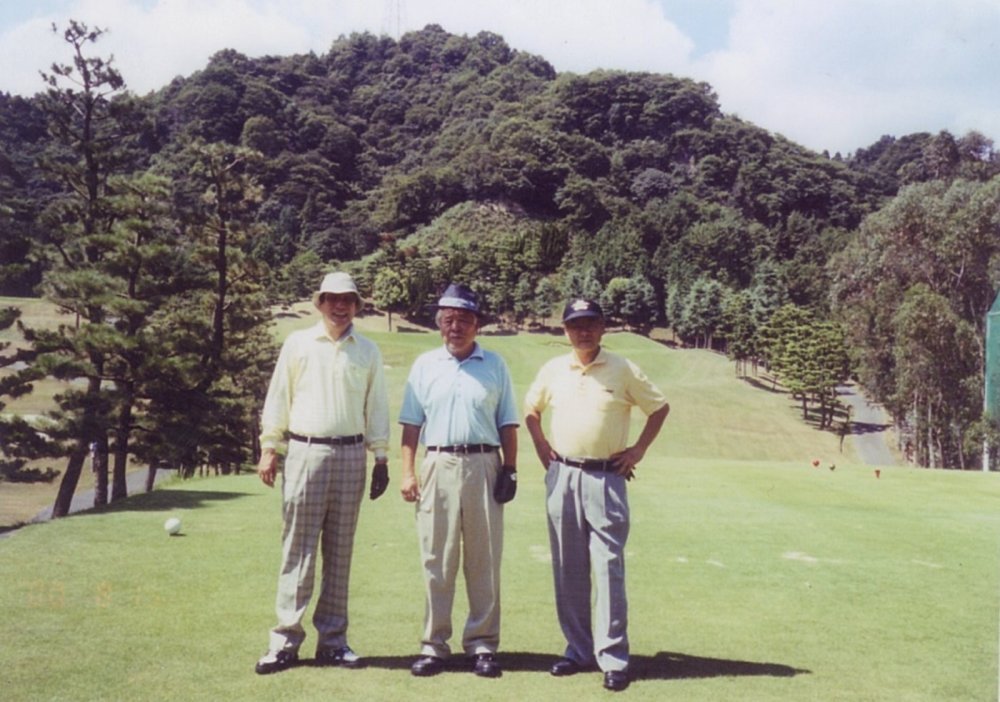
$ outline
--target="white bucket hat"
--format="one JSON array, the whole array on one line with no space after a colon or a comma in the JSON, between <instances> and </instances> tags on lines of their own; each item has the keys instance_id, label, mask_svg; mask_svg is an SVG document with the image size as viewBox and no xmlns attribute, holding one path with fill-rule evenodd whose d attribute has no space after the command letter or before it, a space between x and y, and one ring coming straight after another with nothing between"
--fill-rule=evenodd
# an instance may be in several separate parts
<instances>
[{"instance_id":1,"label":"white bucket hat","mask_svg":"<svg viewBox=\"0 0 1000 702\"><path fill-rule=\"evenodd\" d=\"M323 280L319 289L313 293L313 304L318 308L320 300L320 296L325 293L341 294L348 293L352 294L356 297L358 306L362 306L363 300L352 277L347 272L334 272L326 275Z\"/></svg>"}]
</instances>

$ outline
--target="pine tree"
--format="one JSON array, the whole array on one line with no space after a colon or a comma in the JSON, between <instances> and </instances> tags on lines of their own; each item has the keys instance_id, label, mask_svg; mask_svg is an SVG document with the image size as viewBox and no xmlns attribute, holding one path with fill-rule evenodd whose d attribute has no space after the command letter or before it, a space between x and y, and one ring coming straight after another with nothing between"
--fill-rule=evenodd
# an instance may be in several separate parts
<instances>
[{"instance_id":1,"label":"pine tree","mask_svg":"<svg viewBox=\"0 0 1000 702\"><path fill-rule=\"evenodd\" d=\"M157 466L176 468L187 477L203 466L226 473L253 459L256 452L257 429L256 412L263 401L269 370L276 354L268 328L271 313L263 289L269 273L265 264L247 255L257 234L253 224L261 193L255 174L260 165L260 154L250 149L194 140L168 165L174 188L174 212L191 255L199 283L179 298L165 316L161 351L170 361L150 388L147 415L151 428L137 452L150 463L151 477Z\"/></svg>"},{"instance_id":2,"label":"pine tree","mask_svg":"<svg viewBox=\"0 0 1000 702\"><path fill-rule=\"evenodd\" d=\"M62 36L72 49L72 64L54 64L44 78L49 87L40 103L53 140L40 165L59 189L50 200L42 216L48 236L42 246L51 261L43 282L44 295L72 318L70 323L61 325L57 332L25 332L38 354L36 370L73 383L58 399L59 407L55 423L46 431L66 445L69 457L52 511L55 518L67 514L87 452L94 446L102 467L107 465L110 397L106 371L114 346L114 316L110 308L116 286L103 263L117 243L112 229L116 216L111 201L113 175L132 171L136 154L128 148L134 127L128 101L113 99L124 89L124 80L108 59L87 56L86 49L101 38L103 31L72 20ZM107 472L99 469L95 502L102 504L107 497Z\"/></svg>"}]
</instances>

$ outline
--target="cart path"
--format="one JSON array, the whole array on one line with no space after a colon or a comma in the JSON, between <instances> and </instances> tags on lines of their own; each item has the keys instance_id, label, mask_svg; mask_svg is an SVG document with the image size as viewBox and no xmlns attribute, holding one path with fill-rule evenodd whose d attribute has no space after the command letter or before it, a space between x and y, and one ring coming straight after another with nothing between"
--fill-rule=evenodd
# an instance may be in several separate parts
<instances>
[{"instance_id":1,"label":"cart path","mask_svg":"<svg viewBox=\"0 0 1000 702\"><path fill-rule=\"evenodd\" d=\"M856 385L842 385L837 389L840 400L851 408L851 429L850 438L857 452L859 460L868 465L877 466L887 466L900 465L889 446L890 437L888 431L892 425L887 413L880 405L868 401Z\"/></svg>"}]
</instances>

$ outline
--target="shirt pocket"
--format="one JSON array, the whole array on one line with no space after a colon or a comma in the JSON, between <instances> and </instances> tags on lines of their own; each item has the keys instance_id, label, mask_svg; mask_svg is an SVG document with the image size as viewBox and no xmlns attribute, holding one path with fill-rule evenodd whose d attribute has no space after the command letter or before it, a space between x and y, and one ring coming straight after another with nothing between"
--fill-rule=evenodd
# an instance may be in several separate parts
<instances>
[{"instance_id":1,"label":"shirt pocket","mask_svg":"<svg viewBox=\"0 0 1000 702\"><path fill-rule=\"evenodd\" d=\"M580 397L574 398L574 403L580 403L576 406L583 406L591 408L600 413L607 413L626 404L624 388L615 388L590 378L584 384Z\"/></svg>"},{"instance_id":2,"label":"shirt pocket","mask_svg":"<svg viewBox=\"0 0 1000 702\"><path fill-rule=\"evenodd\" d=\"M363 394L367 386L368 372L368 368L360 364L352 362L346 362L339 371L339 374L347 391L353 394Z\"/></svg>"}]
</instances>

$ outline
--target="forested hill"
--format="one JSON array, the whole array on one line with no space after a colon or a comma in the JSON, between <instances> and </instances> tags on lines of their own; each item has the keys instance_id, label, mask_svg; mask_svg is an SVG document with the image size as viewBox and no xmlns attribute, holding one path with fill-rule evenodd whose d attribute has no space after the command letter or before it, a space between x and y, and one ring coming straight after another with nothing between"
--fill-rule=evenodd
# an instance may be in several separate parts
<instances>
[{"instance_id":1,"label":"forested hill","mask_svg":"<svg viewBox=\"0 0 1000 702\"><path fill-rule=\"evenodd\" d=\"M255 219L264 225L252 241L253 253L278 273L298 255L302 264L357 259L429 223L460 203L501 203L546 229L546 260L513 277L522 283L522 298L551 272L575 269L604 286L613 278L642 276L653 288L661 322L669 285L687 289L702 275L737 289L747 288L762 265L769 263L795 303L825 307L828 284L823 271L829 253L843 246L844 236L903 183L928 179L927 151L948 135L887 138L847 159L816 154L762 128L721 112L710 85L668 75L612 72L558 75L543 58L512 49L497 35L456 36L432 25L398 40L366 34L336 40L327 54L250 59L232 50L219 51L204 69L140 100L146 120L139 146L165 170L194 139L249 147L263 154L257 175L263 191ZM23 197L18 211L26 221L45 191L32 190L34 161L48 143L44 116L36 102L0 95L0 128L7 185ZM0 292L25 294L37 280L39 269L6 279ZM498 312L513 312L513 290L494 294ZM27 248L8 238L4 243L5 260L16 261ZM482 271L468 271L485 285L492 277ZM299 276L301 264L281 278ZM130 66L117 66L127 81Z\"/></svg>"},{"instance_id":2,"label":"forested hill","mask_svg":"<svg viewBox=\"0 0 1000 702\"><path fill-rule=\"evenodd\" d=\"M215 54L204 69L142 97L126 90L130 67L102 61L99 34L73 24L67 34L67 65L51 70L47 91L29 99L0 94L0 294L44 294L102 329L135 309L115 310L94 276L153 275L158 286L143 304L146 317L177 296L205 295L212 358L200 365L219 381L235 329L260 320L230 318L234 293L283 302L309 295L322 271L345 264L357 275L366 296L382 310L418 316L447 280L462 279L481 291L491 312L506 325L524 325L546 315L572 294L601 297L616 321L641 330L653 324L671 327L683 342L723 347L740 363L764 359L794 393L828 404L832 384L853 370L900 423L911 423L922 464L966 465L970 426L983 433L976 375L983 359L982 321L1000 278L1000 233L997 222L1000 158L990 139L978 133L889 135L851 154L818 154L722 110L710 85L671 75L602 71L559 75L543 57L519 51L491 32L457 37L434 25L396 39L363 34L336 39L327 53L252 59L228 49ZM128 237L165 244L176 259L139 269L118 258ZM962 351L919 349L920 341L940 336L963 343ZM907 373L902 350L924 352L926 374ZM144 295L131 279L121 296ZM945 367L951 375L938 383L930 369ZM87 369L95 398L102 380ZM831 357L821 373L807 364ZM833 344L820 348L802 342L821 338Z\"/></svg>"}]
</instances>

